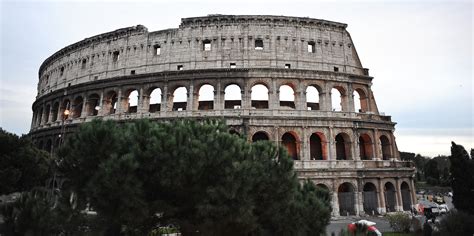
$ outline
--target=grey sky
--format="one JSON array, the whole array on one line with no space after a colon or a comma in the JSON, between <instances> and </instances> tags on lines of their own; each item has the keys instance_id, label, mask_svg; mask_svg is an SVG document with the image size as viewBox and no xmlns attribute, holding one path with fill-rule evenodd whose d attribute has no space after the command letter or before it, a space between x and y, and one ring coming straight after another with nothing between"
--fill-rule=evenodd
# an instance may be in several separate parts
<instances>
[{"instance_id":1,"label":"grey sky","mask_svg":"<svg viewBox=\"0 0 474 236\"><path fill-rule=\"evenodd\" d=\"M363 65L370 69L370 74L375 77L372 88L380 111L384 112L397 122L396 131L397 143L400 150L421 153L427 155L448 154L451 139L469 148L474 147L473 66L473 4L469 1L343 1L248 1L195 1L53 1L1 1L0 6L1 10L0 105L0 127L16 134L28 133L31 121L31 104L35 100L38 68L45 58L64 47L87 37L121 28L140 24L144 25L151 31L178 27L181 18L211 14L259 14L282 15L318 18L346 23Z\"/></svg>"}]
</instances>

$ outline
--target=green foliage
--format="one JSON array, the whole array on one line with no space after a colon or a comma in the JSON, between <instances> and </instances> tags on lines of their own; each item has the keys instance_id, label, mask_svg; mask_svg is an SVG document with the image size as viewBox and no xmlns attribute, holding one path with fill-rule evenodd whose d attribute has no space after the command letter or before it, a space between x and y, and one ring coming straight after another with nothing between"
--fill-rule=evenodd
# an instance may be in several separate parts
<instances>
[{"instance_id":1,"label":"green foliage","mask_svg":"<svg viewBox=\"0 0 474 236\"><path fill-rule=\"evenodd\" d=\"M76 133L71 135L59 152L60 160L60 170L68 180L68 185L77 195L77 201L79 205L87 203L97 212L106 234L117 235L121 233L141 235L149 233L158 225L176 224L183 234L222 235L243 235L251 233L260 235L303 234L317 234L322 233L330 218L329 194L308 182L300 186L293 170L293 162L288 156L284 148L279 148L269 142L248 143L244 138L228 133L223 121L198 121L180 120L169 123L157 123L146 120L141 120L121 125L111 121L95 121L82 125Z\"/></svg>"},{"instance_id":2,"label":"green foliage","mask_svg":"<svg viewBox=\"0 0 474 236\"><path fill-rule=\"evenodd\" d=\"M438 164L435 160L431 159L429 160L428 160L425 166L425 177L427 182L432 185L437 185L439 182L439 177Z\"/></svg>"},{"instance_id":3,"label":"green foliage","mask_svg":"<svg viewBox=\"0 0 474 236\"><path fill-rule=\"evenodd\" d=\"M389 214L388 213L386 217L389 222L391 228L396 232L403 232L407 233L410 231L411 221L410 217L408 214L401 212L396 212L398 213Z\"/></svg>"},{"instance_id":4,"label":"green foliage","mask_svg":"<svg viewBox=\"0 0 474 236\"><path fill-rule=\"evenodd\" d=\"M474 215L470 214L460 211L452 211L443 217L438 225L439 235L474 235Z\"/></svg>"},{"instance_id":5,"label":"green foliage","mask_svg":"<svg viewBox=\"0 0 474 236\"><path fill-rule=\"evenodd\" d=\"M27 137L19 137L13 134L7 132L0 128L0 195L16 192L20 192L29 190L36 186L40 186L44 185L49 173L49 162L48 153L38 149L33 145Z\"/></svg>"},{"instance_id":6,"label":"green foliage","mask_svg":"<svg viewBox=\"0 0 474 236\"><path fill-rule=\"evenodd\" d=\"M455 144L456 143L452 142L450 162L451 162L451 180L452 178L451 186L453 190L453 203L458 210L464 211L470 214L474 214L474 174L474 159L471 158L463 146Z\"/></svg>"}]
</instances>

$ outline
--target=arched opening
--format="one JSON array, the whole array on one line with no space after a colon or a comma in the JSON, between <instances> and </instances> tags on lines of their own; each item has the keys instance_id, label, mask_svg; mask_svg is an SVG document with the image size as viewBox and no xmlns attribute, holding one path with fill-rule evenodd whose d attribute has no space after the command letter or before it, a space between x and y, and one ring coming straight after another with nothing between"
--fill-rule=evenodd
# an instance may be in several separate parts
<instances>
[{"instance_id":1,"label":"arched opening","mask_svg":"<svg viewBox=\"0 0 474 236\"><path fill-rule=\"evenodd\" d=\"M386 207L386 211L389 212L393 212L395 211L396 201L396 193L395 188L393 184L389 182L387 182L384 186L385 199Z\"/></svg>"},{"instance_id":2,"label":"arched opening","mask_svg":"<svg viewBox=\"0 0 474 236\"><path fill-rule=\"evenodd\" d=\"M51 106L48 104L46 107L44 115L44 123L47 123L45 124L49 123L50 117L49 117L51 110Z\"/></svg>"},{"instance_id":3,"label":"arched opening","mask_svg":"<svg viewBox=\"0 0 474 236\"><path fill-rule=\"evenodd\" d=\"M241 104L242 96L241 89L238 85L234 84L233 84L226 86L226 87L224 91L225 109L239 109L241 108Z\"/></svg>"},{"instance_id":4,"label":"arched opening","mask_svg":"<svg viewBox=\"0 0 474 236\"><path fill-rule=\"evenodd\" d=\"M373 157L372 142L370 136L367 134L362 134L359 138L359 146L360 156L361 160L371 160Z\"/></svg>"},{"instance_id":5,"label":"arched opening","mask_svg":"<svg viewBox=\"0 0 474 236\"><path fill-rule=\"evenodd\" d=\"M268 109L269 107L269 91L267 87L265 85L261 84L255 84L251 89L251 104L252 108L259 109Z\"/></svg>"},{"instance_id":6,"label":"arched opening","mask_svg":"<svg viewBox=\"0 0 474 236\"><path fill-rule=\"evenodd\" d=\"M152 113L156 112L161 110L162 94L162 92L160 88L156 88L151 91L149 99L149 112Z\"/></svg>"},{"instance_id":7,"label":"arched opening","mask_svg":"<svg viewBox=\"0 0 474 236\"><path fill-rule=\"evenodd\" d=\"M327 155L326 144L327 142L325 137L322 133L316 132L318 133L313 133L310 137L310 159L313 160L327 160Z\"/></svg>"},{"instance_id":8,"label":"arched opening","mask_svg":"<svg viewBox=\"0 0 474 236\"><path fill-rule=\"evenodd\" d=\"M336 145L336 159L339 160L349 160L351 159L350 150L351 149L350 144L350 140L348 135L344 133L340 133L335 137Z\"/></svg>"},{"instance_id":9,"label":"arched opening","mask_svg":"<svg viewBox=\"0 0 474 236\"><path fill-rule=\"evenodd\" d=\"M83 105L83 98L80 96L79 96L74 99L74 100L72 108L72 116L73 118L77 118L81 117L82 113Z\"/></svg>"},{"instance_id":10,"label":"arched opening","mask_svg":"<svg viewBox=\"0 0 474 236\"><path fill-rule=\"evenodd\" d=\"M173 100L173 105L172 110L175 111L181 111L186 110L187 104L187 89L184 87L179 87L175 89L173 93L173 97L172 102Z\"/></svg>"},{"instance_id":11,"label":"arched opening","mask_svg":"<svg viewBox=\"0 0 474 236\"><path fill-rule=\"evenodd\" d=\"M58 117L59 107L59 102L55 102L53 105L52 110L52 114L51 121L54 122L56 121Z\"/></svg>"},{"instance_id":12,"label":"arched opening","mask_svg":"<svg viewBox=\"0 0 474 236\"><path fill-rule=\"evenodd\" d=\"M331 89L331 99L332 111L342 111L344 110L343 103L343 89L339 87L336 87Z\"/></svg>"},{"instance_id":13,"label":"arched opening","mask_svg":"<svg viewBox=\"0 0 474 236\"><path fill-rule=\"evenodd\" d=\"M103 102L103 103L105 114L114 114L116 113L118 97L116 92L114 91L109 91L106 96L106 97Z\"/></svg>"},{"instance_id":14,"label":"arched opening","mask_svg":"<svg viewBox=\"0 0 474 236\"><path fill-rule=\"evenodd\" d=\"M125 111L128 113L137 113L138 104L138 100L139 96L138 90L132 90L128 92L128 98L125 102Z\"/></svg>"},{"instance_id":15,"label":"arched opening","mask_svg":"<svg viewBox=\"0 0 474 236\"><path fill-rule=\"evenodd\" d=\"M307 108L309 110L320 110L320 93L318 88L314 86L308 86L306 90L306 94Z\"/></svg>"},{"instance_id":16,"label":"arched opening","mask_svg":"<svg viewBox=\"0 0 474 236\"><path fill-rule=\"evenodd\" d=\"M383 134L380 138L380 141L382 150L382 154L383 160L390 160L388 159L392 158L391 151L391 145L389 139L384 135Z\"/></svg>"},{"instance_id":17,"label":"arched opening","mask_svg":"<svg viewBox=\"0 0 474 236\"><path fill-rule=\"evenodd\" d=\"M212 85L206 84L200 87L198 94L198 110L210 110L214 109L214 88Z\"/></svg>"},{"instance_id":18,"label":"arched opening","mask_svg":"<svg viewBox=\"0 0 474 236\"><path fill-rule=\"evenodd\" d=\"M362 89L356 89L353 94L354 96L354 107L356 112L361 112L361 113L369 111L368 110L368 99L365 93Z\"/></svg>"},{"instance_id":19,"label":"arched opening","mask_svg":"<svg viewBox=\"0 0 474 236\"><path fill-rule=\"evenodd\" d=\"M61 105L61 110L60 108L61 115L61 119L64 120L68 119L71 112L71 105L69 100L67 99L65 99Z\"/></svg>"},{"instance_id":20,"label":"arched opening","mask_svg":"<svg viewBox=\"0 0 474 236\"><path fill-rule=\"evenodd\" d=\"M282 85L281 87L280 85L279 92L280 108L288 108L295 109L295 93L293 88L288 85Z\"/></svg>"},{"instance_id":21,"label":"arched opening","mask_svg":"<svg viewBox=\"0 0 474 236\"><path fill-rule=\"evenodd\" d=\"M323 189L327 191L329 191L329 189L327 185L320 183L315 186L322 189Z\"/></svg>"},{"instance_id":22,"label":"arched opening","mask_svg":"<svg viewBox=\"0 0 474 236\"><path fill-rule=\"evenodd\" d=\"M37 114L37 118L36 123L37 125L41 125L42 124L43 114L43 108L40 108Z\"/></svg>"},{"instance_id":23,"label":"arched opening","mask_svg":"<svg viewBox=\"0 0 474 236\"><path fill-rule=\"evenodd\" d=\"M52 152L53 148L52 140L50 139L48 139L46 143L46 147L45 145L44 150L50 153Z\"/></svg>"},{"instance_id":24,"label":"arched opening","mask_svg":"<svg viewBox=\"0 0 474 236\"><path fill-rule=\"evenodd\" d=\"M259 131L255 133L252 137L252 142L263 141L268 141L269 139L268 135L264 132L263 131Z\"/></svg>"},{"instance_id":25,"label":"arched opening","mask_svg":"<svg viewBox=\"0 0 474 236\"><path fill-rule=\"evenodd\" d=\"M293 134L289 132L286 132L282 137L282 142L283 146L285 146L288 152L289 156L295 160L299 160L298 155L297 144L297 140Z\"/></svg>"},{"instance_id":26,"label":"arched opening","mask_svg":"<svg viewBox=\"0 0 474 236\"><path fill-rule=\"evenodd\" d=\"M411 199L411 194L409 186L407 182L403 181L400 188L401 188L402 201L403 209L404 211L408 211L411 210L411 204L412 206Z\"/></svg>"},{"instance_id":27,"label":"arched opening","mask_svg":"<svg viewBox=\"0 0 474 236\"><path fill-rule=\"evenodd\" d=\"M89 116L97 116L100 108L99 104L100 100L100 96L97 94L91 94L87 99L87 105L86 109L88 117Z\"/></svg>"},{"instance_id":28,"label":"arched opening","mask_svg":"<svg viewBox=\"0 0 474 236\"><path fill-rule=\"evenodd\" d=\"M351 184L346 182L346 183L341 184L338 188L338 194L339 210L339 214L342 216L355 215L355 203L354 188Z\"/></svg>"},{"instance_id":29,"label":"arched opening","mask_svg":"<svg viewBox=\"0 0 474 236\"><path fill-rule=\"evenodd\" d=\"M366 183L363 188L363 206L365 213L369 214L370 215L374 215L378 213L378 199L376 186L372 183Z\"/></svg>"}]
</instances>

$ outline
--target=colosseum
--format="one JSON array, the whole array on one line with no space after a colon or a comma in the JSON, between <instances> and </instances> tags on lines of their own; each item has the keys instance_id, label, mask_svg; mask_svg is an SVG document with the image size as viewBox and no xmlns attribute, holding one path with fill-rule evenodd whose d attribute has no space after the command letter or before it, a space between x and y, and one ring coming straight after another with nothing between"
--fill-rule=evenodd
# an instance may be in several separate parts
<instances>
[{"instance_id":1,"label":"colosseum","mask_svg":"<svg viewBox=\"0 0 474 236\"><path fill-rule=\"evenodd\" d=\"M414 166L409 162L401 161L393 133L395 124L390 117L378 111L371 85L373 79L361 63L346 24L312 18L256 15L210 15L203 17L183 18L178 28L150 32L142 25L120 29L88 38L63 48L45 60L39 68L38 94L32 106L33 116L30 135L38 146L49 151L59 146L64 137L80 124L97 118L118 120L123 122L140 118L147 118L159 121L187 117L197 119L208 117L225 118L230 132L241 134L251 142L266 140L285 146L293 159L298 176L301 180L308 179L331 192L334 217L350 215L381 214L388 212L410 210L416 199L414 192Z\"/></svg>"}]
</instances>

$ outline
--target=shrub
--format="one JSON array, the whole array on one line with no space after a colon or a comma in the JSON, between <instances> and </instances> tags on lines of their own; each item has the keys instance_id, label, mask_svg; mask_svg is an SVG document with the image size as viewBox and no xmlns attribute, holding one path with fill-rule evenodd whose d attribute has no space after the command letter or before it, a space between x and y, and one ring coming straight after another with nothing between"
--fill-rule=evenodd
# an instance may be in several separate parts
<instances>
[{"instance_id":1,"label":"shrub","mask_svg":"<svg viewBox=\"0 0 474 236\"><path fill-rule=\"evenodd\" d=\"M437 224L439 231L440 235L474 235L474 215L469 214L465 212L459 211L452 211L442 218L438 225Z\"/></svg>"},{"instance_id":2,"label":"shrub","mask_svg":"<svg viewBox=\"0 0 474 236\"><path fill-rule=\"evenodd\" d=\"M390 226L394 231L399 232L406 232L406 233L410 232L411 222L410 216L404 213L398 212L396 213L390 214L386 216L386 217L389 222Z\"/></svg>"}]
</instances>

